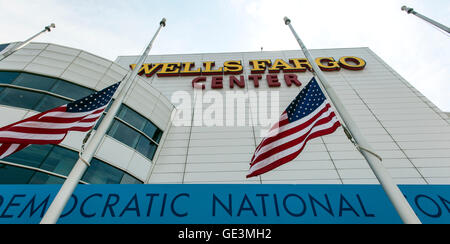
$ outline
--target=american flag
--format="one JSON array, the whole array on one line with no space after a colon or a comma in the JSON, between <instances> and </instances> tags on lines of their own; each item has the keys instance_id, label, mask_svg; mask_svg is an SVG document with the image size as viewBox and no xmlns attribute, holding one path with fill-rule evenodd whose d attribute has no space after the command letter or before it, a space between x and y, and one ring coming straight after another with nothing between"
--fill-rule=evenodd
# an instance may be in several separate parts
<instances>
[{"instance_id":1,"label":"american flag","mask_svg":"<svg viewBox=\"0 0 450 244\"><path fill-rule=\"evenodd\" d=\"M251 166L247 178L255 177L268 172L293 160L303 151L308 141L315 138L334 133L341 125L336 115L332 109L315 78L314 77L289 106L285 112L281 115L280 120L270 131L268 135L257 148L252 159Z\"/></svg>"},{"instance_id":2,"label":"american flag","mask_svg":"<svg viewBox=\"0 0 450 244\"><path fill-rule=\"evenodd\" d=\"M36 115L29 118L7 126L0 128L0 160L25 148L31 144L37 144L41 145L50 144L60 144L65 138L69 131L75 131L86 132L90 130L94 127L111 100L120 83L120 82L79 100Z\"/></svg>"}]
</instances>

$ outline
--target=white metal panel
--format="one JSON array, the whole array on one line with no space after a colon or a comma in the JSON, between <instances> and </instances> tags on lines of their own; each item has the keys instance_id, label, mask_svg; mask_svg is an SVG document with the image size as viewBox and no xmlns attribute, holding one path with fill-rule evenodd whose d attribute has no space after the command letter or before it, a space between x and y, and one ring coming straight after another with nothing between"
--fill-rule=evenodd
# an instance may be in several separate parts
<instances>
[{"instance_id":1,"label":"white metal panel","mask_svg":"<svg viewBox=\"0 0 450 244\"><path fill-rule=\"evenodd\" d=\"M128 165L127 170L128 172L142 181L145 181L147 177L150 172L151 165L151 161L144 157L139 153L135 151Z\"/></svg>"},{"instance_id":2,"label":"white metal panel","mask_svg":"<svg viewBox=\"0 0 450 244\"><path fill-rule=\"evenodd\" d=\"M182 182L183 173L153 173L151 176L149 182L148 180L148 184L181 184Z\"/></svg>"},{"instance_id":3,"label":"white metal panel","mask_svg":"<svg viewBox=\"0 0 450 244\"><path fill-rule=\"evenodd\" d=\"M60 144L75 151L79 152L81 149L82 143L87 133L79 132L69 132L64 141Z\"/></svg>"},{"instance_id":4,"label":"white metal panel","mask_svg":"<svg viewBox=\"0 0 450 244\"><path fill-rule=\"evenodd\" d=\"M24 109L16 108L0 105L0 114L4 116L0 116L0 127L3 127L21 120L26 116L29 111Z\"/></svg>"},{"instance_id":5,"label":"white metal panel","mask_svg":"<svg viewBox=\"0 0 450 244\"><path fill-rule=\"evenodd\" d=\"M108 136L106 136L103 141L95 156L102 160L104 160L110 164L119 168L126 171L133 156L135 151L114 139Z\"/></svg>"}]
</instances>

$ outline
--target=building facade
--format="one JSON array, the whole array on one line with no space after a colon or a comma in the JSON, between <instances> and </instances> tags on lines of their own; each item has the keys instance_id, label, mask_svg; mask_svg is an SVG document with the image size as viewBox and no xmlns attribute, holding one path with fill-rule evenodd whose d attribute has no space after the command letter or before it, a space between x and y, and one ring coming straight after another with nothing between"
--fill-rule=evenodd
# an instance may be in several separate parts
<instances>
[{"instance_id":1,"label":"building facade","mask_svg":"<svg viewBox=\"0 0 450 244\"><path fill-rule=\"evenodd\" d=\"M0 62L0 125L4 126L84 97L122 80L128 71L115 63L77 49L51 44L33 43L18 51ZM141 184L148 181L152 161L159 147L163 134L167 130L170 117L174 108L164 96L142 79L138 79L132 90L127 96L125 102L97 152L91 166L82 179L82 183L99 184ZM0 162L0 183L7 184L61 184L76 162L85 133L71 132L60 145L33 145L7 158ZM16 44L3 45L4 53Z\"/></svg>"},{"instance_id":2,"label":"building facade","mask_svg":"<svg viewBox=\"0 0 450 244\"><path fill-rule=\"evenodd\" d=\"M262 176L246 179L252 155L267 131L294 98L313 76L301 51L262 52L163 55L149 56L140 71L140 75L96 154L95 159L83 179L83 183L98 184L338 184L378 184L377 180L364 159L340 129L335 133L309 142L304 151L296 160ZM368 48L347 48L311 50L332 85L376 152L383 158L383 164L398 184L450 184L450 122L447 114L441 111ZM0 126L4 126L72 100L81 98L95 90L100 90L121 80L137 60L138 56L121 56L112 62L80 50L52 44L32 43L0 62ZM0 184L60 184L75 162L85 133L70 133L64 142L57 146L34 146L0 161ZM5 53L12 45L2 45Z\"/></svg>"}]
</instances>

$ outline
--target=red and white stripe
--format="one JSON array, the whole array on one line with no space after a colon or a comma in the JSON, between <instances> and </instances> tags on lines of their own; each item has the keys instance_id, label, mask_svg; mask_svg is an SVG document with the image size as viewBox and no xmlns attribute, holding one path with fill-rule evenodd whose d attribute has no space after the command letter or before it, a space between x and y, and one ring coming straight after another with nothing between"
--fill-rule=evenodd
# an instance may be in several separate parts
<instances>
[{"instance_id":1,"label":"red and white stripe","mask_svg":"<svg viewBox=\"0 0 450 244\"><path fill-rule=\"evenodd\" d=\"M14 153L23 149L31 144L38 144L42 145L49 144L58 144L63 141L69 131L75 131L86 132L93 128L107 106L105 106L92 111L80 113L67 112L67 105L62 106L40 114L31 117L22 121L7 126L0 129L0 160Z\"/></svg>"},{"instance_id":2,"label":"red and white stripe","mask_svg":"<svg viewBox=\"0 0 450 244\"><path fill-rule=\"evenodd\" d=\"M301 119L291 123L289 121L286 112L282 115L278 124L272 128L268 135L261 143L256 150L252 160L251 167L247 178L260 175L272 170L293 160L303 151L308 141L315 138L334 133L341 125L336 115L328 103L325 103L316 110L316 111Z\"/></svg>"}]
</instances>

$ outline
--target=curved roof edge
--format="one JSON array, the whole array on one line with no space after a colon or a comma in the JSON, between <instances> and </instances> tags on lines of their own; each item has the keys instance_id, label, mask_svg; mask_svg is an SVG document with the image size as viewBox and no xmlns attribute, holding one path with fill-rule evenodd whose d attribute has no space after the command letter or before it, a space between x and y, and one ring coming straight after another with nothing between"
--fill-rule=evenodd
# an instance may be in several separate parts
<instances>
[{"instance_id":1,"label":"curved roof edge","mask_svg":"<svg viewBox=\"0 0 450 244\"><path fill-rule=\"evenodd\" d=\"M153 54L148 56L170 56L191 55L211 55L230 54L236 54L240 53L247 54L258 53L260 55L261 51L246 51L242 52L236 51L238 52L215 52L195 53L191 53L171 54ZM353 49L371 49L368 47L345 47L340 48L331 48L311 49L308 50L312 51L318 51L335 50L340 49L338 50ZM287 52L293 52L297 51L301 52L303 50L299 49L294 49L296 50L274 50L262 51L263 54L264 53L268 53ZM117 56L116 61L120 58L127 57L135 57L139 55L121 55Z\"/></svg>"}]
</instances>

